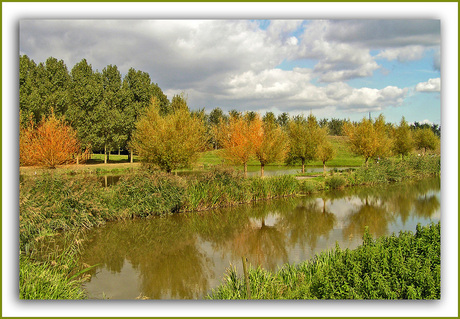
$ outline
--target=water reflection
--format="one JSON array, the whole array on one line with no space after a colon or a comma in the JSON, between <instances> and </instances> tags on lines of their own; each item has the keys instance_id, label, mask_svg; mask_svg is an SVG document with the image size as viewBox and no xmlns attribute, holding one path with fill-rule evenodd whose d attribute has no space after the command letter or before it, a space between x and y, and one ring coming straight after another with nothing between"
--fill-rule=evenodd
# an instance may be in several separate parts
<instances>
[{"instance_id":1,"label":"water reflection","mask_svg":"<svg viewBox=\"0 0 460 319\"><path fill-rule=\"evenodd\" d=\"M440 179L431 180L373 188L356 188L310 196L268 201L204 212L175 215L170 217L112 223L88 233L82 260L88 264L102 264L93 270L93 277L86 287L91 297L99 299L103 295L113 299L133 299L140 296L157 299L190 299L201 298L220 283L227 267L231 264L241 267L241 257L246 255L253 266L260 265L274 271L283 264L303 261L323 250L333 248L337 241L342 248L354 248L359 245L366 225L374 237L404 230L414 231L417 223L426 224L440 219Z\"/></svg>"}]
</instances>

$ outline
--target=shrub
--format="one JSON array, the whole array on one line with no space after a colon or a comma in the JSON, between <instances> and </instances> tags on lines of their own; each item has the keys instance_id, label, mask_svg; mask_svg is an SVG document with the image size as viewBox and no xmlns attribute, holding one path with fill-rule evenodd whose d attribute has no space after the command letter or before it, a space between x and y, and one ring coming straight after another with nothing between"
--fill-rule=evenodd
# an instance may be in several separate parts
<instances>
[{"instance_id":1,"label":"shrub","mask_svg":"<svg viewBox=\"0 0 460 319\"><path fill-rule=\"evenodd\" d=\"M325 181L326 186L330 189L336 189L341 188L345 186L347 182L344 177L338 176L332 176L331 178L327 178Z\"/></svg>"},{"instance_id":2,"label":"shrub","mask_svg":"<svg viewBox=\"0 0 460 319\"><path fill-rule=\"evenodd\" d=\"M146 217L154 215L161 215L171 213L178 212L182 206L183 196L185 192L186 185L180 177L164 173L156 172L142 171L138 173L123 176L117 184L112 188L113 192L113 197L111 201L111 210L127 210L130 217Z\"/></svg>"},{"instance_id":3,"label":"shrub","mask_svg":"<svg viewBox=\"0 0 460 319\"><path fill-rule=\"evenodd\" d=\"M440 299L440 222L422 227L418 224L415 235L411 232L400 232L398 237L394 235L373 240L367 228L363 237L363 244L354 250L341 250L338 246L333 250L316 255L313 259L296 265L285 265L278 271L274 273L261 269L250 269L249 274L251 291L252 295L259 299ZM208 295L208 299L242 299L246 297L245 285L242 277L238 277L235 270L230 270L225 283L215 289Z\"/></svg>"},{"instance_id":4,"label":"shrub","mask_svg":"<svg viewBox=\"0 0 460 319\"><path fill-rule=\"evenodd\" d=\"M49 168L54 168L58 165L70 163L75 161L81 149L79 140L77 138L76 133L71 127L67 125L61 120L56 118L53 113L47 120L44 117L36 129L32 124L27 128L21 128L20 133L20 165L32 165L43 166Z\"/></svg>"}]
</instances>

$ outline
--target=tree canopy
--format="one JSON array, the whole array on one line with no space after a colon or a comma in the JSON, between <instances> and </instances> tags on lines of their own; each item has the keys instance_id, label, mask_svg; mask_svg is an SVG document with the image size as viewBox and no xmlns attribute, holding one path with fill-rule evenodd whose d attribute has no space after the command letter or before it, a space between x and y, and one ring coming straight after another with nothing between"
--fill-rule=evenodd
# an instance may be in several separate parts
<instances>
[{"instance_id":1,"label":"tree canopy","mask_svg":"<svg viewBox=\"0 0 460 319\"><path fill-rule=\"evenodd\" d=\"M391 141L387 133L387 129L383 115L379 115L379 117L374 121L365 118L364 117L360 123L354 124L348 122L344 124L343 128L345 133L349 139L349 144L351 149L355 154L363 156L367 166L369 158L382 157L388 156L391 148Z\"/></svg>"},{"instance_id":2,"label":"tree canopy","mask_svg":"<svg viewBox=\"0 0 460 319\"><path fill-rule=\"evenodd\" d=\"M136 129L134 133L131 145L138 153L141 157L143 162L154 167L158 167L162 170L169 172L176 169L189 167L197 160L199 152L203 151L205 147L204 128L202 121L199 117L192 116L188 108L178 108L173 112L165 116L160 116L160 106L157 98L153 98L150 106L136 124Z\"/></svg>"}]
</instances>

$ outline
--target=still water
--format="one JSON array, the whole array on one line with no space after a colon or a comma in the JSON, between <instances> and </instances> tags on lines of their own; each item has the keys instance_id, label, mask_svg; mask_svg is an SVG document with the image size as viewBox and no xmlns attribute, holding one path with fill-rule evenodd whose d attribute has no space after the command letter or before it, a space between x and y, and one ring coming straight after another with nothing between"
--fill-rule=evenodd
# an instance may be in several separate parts
<instances>
[{"instance_id":1,"label":"still water","mask_svg":"<svg viewBox=\"0 0 460 319\"><path fill-rule=\"evenodd\" d=\"M401 230L415 231L417 223L425 224L440 221L440 178L415 182L370 188L361 187L300 197L260 202L228 208L197 213L177 214L168 217L117 222L92 230L87 234L82 259L87 264L101 264L92 271L92 278L84 285L91 298L132 299L145 297L153 299L202 299L212 289L221 283L227 268L233 264L242 275L241 257L246 256L253 267L258 265L274 271L286 263L298 263L310 258L321 251L334 248L336 241L342 249L348 248L352 249L361 244L365 226L369 226L370 232L375 236L397 233Z\"/></svg>"}]
</instances>

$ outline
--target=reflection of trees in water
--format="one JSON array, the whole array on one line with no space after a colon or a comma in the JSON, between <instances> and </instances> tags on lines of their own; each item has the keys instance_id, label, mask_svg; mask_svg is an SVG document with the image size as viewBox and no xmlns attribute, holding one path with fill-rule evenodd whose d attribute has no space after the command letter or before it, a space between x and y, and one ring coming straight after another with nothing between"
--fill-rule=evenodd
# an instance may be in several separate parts
<instances>
[{"instance_id":1,"label":"reflection of trees in water","mask_svg":"<svg viewBox=\"0 0 460 319\"><path fill-rule=\"evenodd\" d=\"M361 199L364 204L356 208L356 209L347 219L348 224L344 230L344 237L352 235L363 235L365 226L369 226L369 230L374 236L386 235L389 223L394 222L394 219L399 216L404 226L412 211L418 217L422 217L429 218L439 209L440 205L438 197L434 195L430 196L427 193L440 190L440 182L439 178L434 178L415 182L403 183L388 185L383 185L379 188L375 187L359 187L354 189L351 193Z\"/></svg>"},{"instance_id":2,"label":"reflection of trees in water","mask_svg":"<svg viewBox=\"0 0 460 319\"><path fill-rule=\"evenodd\" d=\"M210 243L215 252L219 252L223 255L229 254L239 262L242 256L248 257L251 263L260 265L273 270L279 265L288 261L289 250L295 247L303 249L315 249L321 236L327 238L336 223L336 216L330 212L330 204L336 199L346 198L354 200L361 199L361 204L355 206L345 219L343 234L346 240L351 235L359 237L363 235L365 226L369 226L370 232L376 236L386 234L390 224L399 216L404 223L411 214L421 217L429 217L440 208L440 204L437 196L433 196L428 192L439 190L439 180L429 180L418 183L400 184L377 187L363 187L351 188L336 192L322 193L314 198L308 197L263 201L248 205L242 205L216 210L145 220L110 223L105 227L92 230L87 237L83 261L88 264L102 263L110 271L120 273L126 260L139 270L142 292L152 298L161 298L165 297L190 299L199 297L206 292L212 264L198 248L200 240Z\"/></svg>"},{"instance_id":3,"label":"reflection of trees in water","mask_svg":"<svg viewBox=\"0 0 460 319\"><path fill-rule=\"evenodd\" d=\"M423 197L416 199L415 204L415 213L418 217L429 218L440 208L440 203L438 197L434 195L429 195L431 196L424 195Z\"/></svg>"},{"instance_id":4,"label":"reflection of trees in water","mask_svg":"<svg viewBox=\"0 0 460 319\"><path fill-rule=\"evenodd\" d=\"M388 224L394 220L394 216L382 205L377 204L367 197L363 200L363 204L347 217L347 224L343 230L343 234L344 238L348 238L352 236L357 236L362 237L366 226L368 226L371 234L375 236L381 236L388 233Z\"/></svg>"},{"instance_id":5,"label":"reflection of trees in water","mask_svg":"<svg viewBox=\"0 0 460 319\"><path fill-rule=\"evenodd\" d=\"M211 271L204 256L197 248L196 237L189 229L187 220L183 218L157 218L157 219L132 222L117 223L101 229L95 234L94 239L88 241L84 255L84 261L91 264L100 263L113 272L120 272L125 260L130 261L131 265L140 272L140 284L143 294L151 298L159 299L167 297L172 298L192 299L200 297L208 289L207 274Z\"/></svg>"},{"instance_id":6,"label":"reflection of trees in water","mask_svg":"<svg viewBox=\"0 0 460 319\"><path fill-rule=\"evenodd\" d=\"M289 239L289 243L291 247L298 245L304 250L308 247L313 251L316 247L317 241L320 236L324 236L327 238L331 230L333 230L336 219L334 214L328 212L326 204L327 200L323 200L322 206L313 199L305 199L296 207L288 213L283 215L281 222L290 235Z\"/></svg>"}]
</instances>

